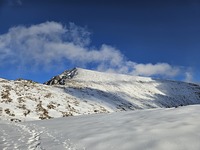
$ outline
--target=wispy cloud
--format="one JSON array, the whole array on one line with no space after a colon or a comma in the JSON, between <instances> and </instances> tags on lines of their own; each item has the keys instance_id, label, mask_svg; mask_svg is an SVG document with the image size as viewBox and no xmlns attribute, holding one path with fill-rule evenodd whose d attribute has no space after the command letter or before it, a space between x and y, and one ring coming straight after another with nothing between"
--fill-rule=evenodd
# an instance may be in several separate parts
<instances>
[{"instance_id":1,"label":"wispy cloud","mask_svg":"<svg viewBox=\"0 0 200 150\"><path fill-rule=\"evenodd\" d=\"M194 80L192 72L187 72L189 71L185 72L185 80L183 81L188 82L193 82Z\"/></svg>"},{"instance_id":2,"label":"wispy cloud","mask_svg":"<svg viewBox=\"0 0 200 150\"><path fill-rule=\"evenodd\" d=\"M11 28L6 34L0 35L0 66L5 65L12 65L21 66L25 68L30 67L38 69L50 69L56 64L62 66L67 66L66 62L75 65L79 65L86 66L91 65L95 66L97 70L103 71L123 73L127 74L147 76L155 76L174 77L179 75L182 71L181 67L176 66L172 66L168 63L146 64L140 64L133 61L127 60L123 54L116 48L112 46L104 44L99 47L101 48L96 48L90 45L91 41L90 37L90 33L85 28L74 25L76 24L71 23L65 26L60 23L56 22L46 22L41 24L33 25L28 27L24 26L19 26Z\"/></svg>"},{"instance_id":3,"label":"wispy cloud","mask_svg":"<svg viewBox=\"0 0 200 150\"><path fill-rule=\"evenodd\" d=\"M148 63L150 64L135 64L134 67L135 71L134 69L134 74L139 75L150 76L158 74L171 77L176 76L179 72L180 74L180 69L177 67L172 66L166 63L159 63L152 65L154 64Z\"/></svg>"}]
</instances>

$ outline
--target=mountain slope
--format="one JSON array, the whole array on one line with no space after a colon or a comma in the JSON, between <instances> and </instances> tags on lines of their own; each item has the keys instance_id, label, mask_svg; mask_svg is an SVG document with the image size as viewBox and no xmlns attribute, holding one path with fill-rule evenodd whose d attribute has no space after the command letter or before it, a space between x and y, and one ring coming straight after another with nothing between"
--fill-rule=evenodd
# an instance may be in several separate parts
<instances>
[{"instance_id":1,"label":"mountain slope","mask_svg":"<svg viewBox=\"0 0 200 150\"><path fill-rule=\"evenodd\" d=\"M200 89L199 85L181 82L161 80L156 80L149 78L116 74L104 73L77 68L70 70L66 71L46 82L47 85L41 84L26 80L14 81L9 81L4 79L0 79L0 115L2 119L17 120L33 120L54 118L75 115L89 114L105 112L125 111L129 110L168 107L172 107L195 104L200 104Z\"/></svg>"},{"instance_id":2,"label":"mountain slope","mask_svg":"<svg viewBox=\"0 0 200 150\"><path fill-rule=\"evenodd\" d=\"M200 86L195 84L180 82L164 80L155 80L150 78L144 77L130 76L126 75L105 73L88 70L77 68L67 71L60 75L59 74L61 84L55 80L55 78L45 83L54 86L64 88L67 93L74 96L78 98L94 101L94 100L98 101L102 103L107 103L107 106L110 106L110 108L114 109L121 104L125 107L120 107L120 109L126 109L124 110L135 109L139 109L159 107L172 107L185 105L192 104L198 104L200 101Z\"/></svg>"}]
</instances>

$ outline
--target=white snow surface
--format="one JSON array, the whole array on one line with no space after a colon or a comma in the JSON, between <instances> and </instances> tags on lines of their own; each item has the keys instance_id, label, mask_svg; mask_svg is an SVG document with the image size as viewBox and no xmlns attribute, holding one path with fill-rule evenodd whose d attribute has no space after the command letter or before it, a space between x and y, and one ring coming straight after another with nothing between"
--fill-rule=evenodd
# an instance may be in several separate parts
<instances>
[{"instance_id":1,"label":"white snow surface","mask_svg":"<svg viewBox=\"0 0 200 150\"><path fill-rule=\"evenodd\" d=\"M55 118L88 114L105 113L124 111L143 109L176 107L185 105L200 104L200 86L195 84L163 80L156 80L151 78L105 73L78 68L75 76L71 78L66 79L65 85L57 85L49 86L26 80L9 81L5 79L0 79L0 118L5 120L20 121L25 121Z\"/></svg>"},{"instance_id":2,"label":"white snow surface","mask_svg":"<svg viewBox=\"0 0 200 150\"><path fill-rule=\"evenodd\" d=\"M21 123L17 123L0 120L0 149L5 150L13 150L17 149L24 150L53 150L57 149L62 150L66 149L69 150L200 150L200 141L199 143L200 136L200 105L194 105L192 106L187 106L175 108L165 108L142 110L123 112L117 112L109 114L100 114L71 117L46 120L42 121L33 121Z\"/></svg>"}]
</instances>

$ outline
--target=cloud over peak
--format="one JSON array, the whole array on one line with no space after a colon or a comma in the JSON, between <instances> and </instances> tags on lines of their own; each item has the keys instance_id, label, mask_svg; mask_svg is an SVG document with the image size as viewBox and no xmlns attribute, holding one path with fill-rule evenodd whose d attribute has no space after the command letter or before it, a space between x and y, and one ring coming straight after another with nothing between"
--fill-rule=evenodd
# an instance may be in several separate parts
<instances>
[{"instance_id":1,"label":"cloud over peak","mask_svg":"<svg viewBox=\"0 0 200 150\"><path fill-rule=\"evenodd\" d=\"M73 23L69 23L69 25L64 25L60 23L51 21L52 22L46 22L39 24L33 25L28 27L24 26L17 26L9 29L9 31L5 34L0 35L0 66L7 65L12 65L22 66L23 68L32 67L38 69L50 69L54 67L52 66L58 65L67 67L69 65L65 63L67 62L74 65L84 66L86 67L93 64L97 70L104 71L122 73L135 75L150 76L155 76L174 77L179 75L182 71L179 67L170 65L166 63L148 64L139 64L133 61L127 60L123 54L116 48L106 44L101 45L98 49L90 45L91 41L90 37L90 33L85 28L77 26Z\"/></svg>"},{"instance_id":2,"label":"cloud over peak","mask_svg":"<svg viewBox=\"0 0 200 150\"><path fill-rule=\"evenodd\" d=\"M170 66L169 64L165 63L158 63L154 65L150 63L146 64L135 64L134 67L135 70L134 74L139 75L150 76L158 74L165 76L167 76L172 77L177 75L180 71L181 70L177 67Z\"/></svg>"}]
</instances>

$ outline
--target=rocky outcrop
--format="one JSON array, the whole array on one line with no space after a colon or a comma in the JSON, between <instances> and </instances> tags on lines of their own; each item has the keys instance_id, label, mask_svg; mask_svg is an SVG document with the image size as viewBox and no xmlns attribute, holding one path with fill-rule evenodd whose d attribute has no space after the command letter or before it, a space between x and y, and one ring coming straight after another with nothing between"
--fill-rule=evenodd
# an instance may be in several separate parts
<instances>
[{"instance_id":1,"label":"rocky outcrop","mask_svg":"<svg viewBox=\"0 0 200 150\"><path fill-rule=\"evenodd\" d=\"M55 76L50 80L44 83L44 84L49 85L65 85L67 81L67 80L71 79L78 74L78 72L77 68L72 68L74 69L64 71L62 74Z\"/></svg>"}]
</instances>

